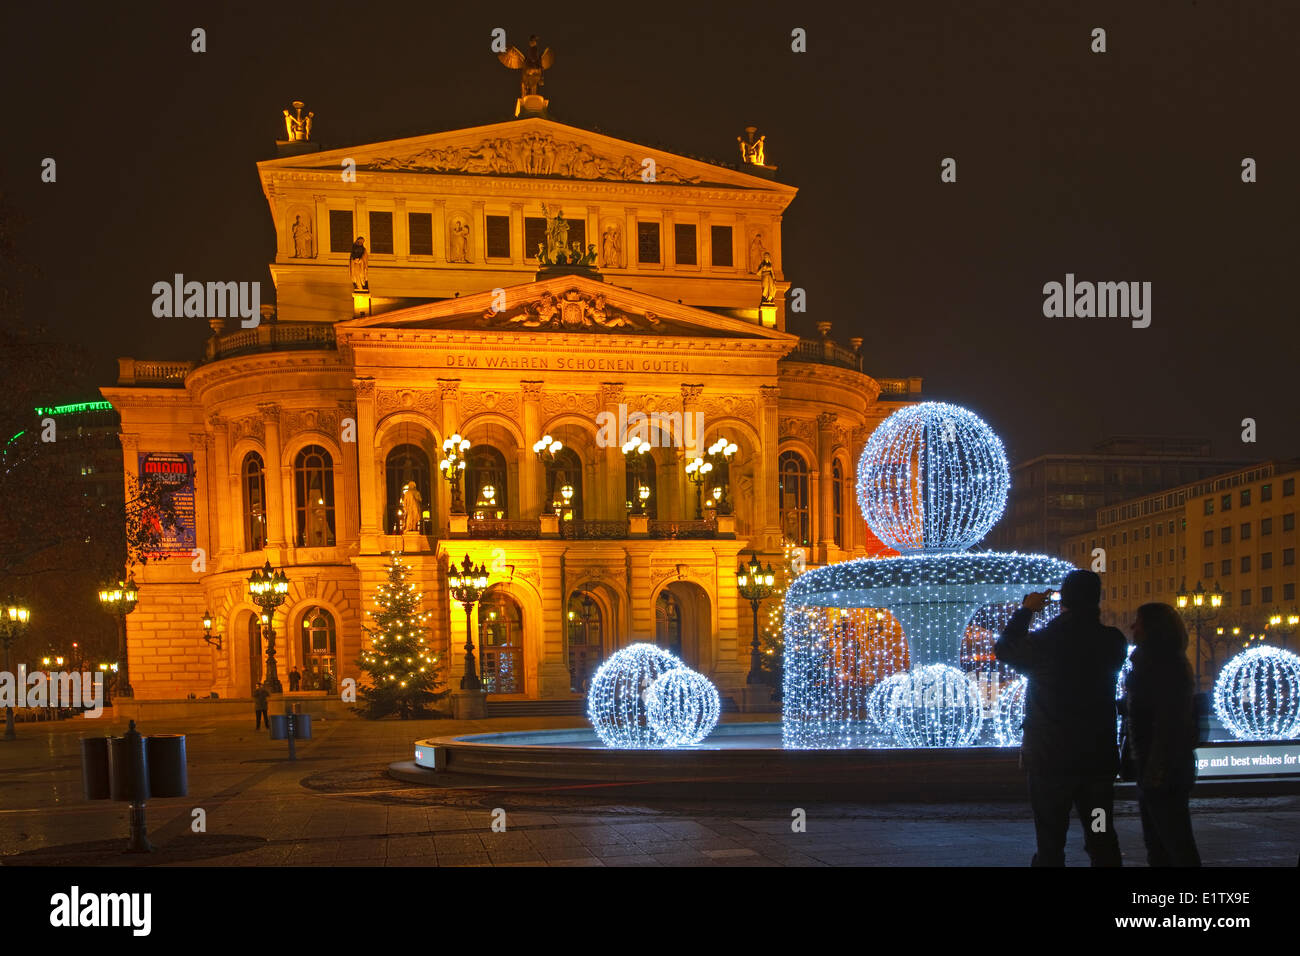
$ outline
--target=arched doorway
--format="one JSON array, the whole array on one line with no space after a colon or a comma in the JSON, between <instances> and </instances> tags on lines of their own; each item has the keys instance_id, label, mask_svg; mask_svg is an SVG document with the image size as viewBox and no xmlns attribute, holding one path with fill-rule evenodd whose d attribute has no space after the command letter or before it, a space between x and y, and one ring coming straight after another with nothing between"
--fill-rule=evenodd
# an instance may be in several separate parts
<instances>
[{"instance_id":1,"label":"arched doorway","mask_svg":"<svg viewBox=\"0 0 1300 956\"><path fill-rule=\"evenodd\" d=\"M304 689L320 689L334 685L338 672L337 666L338 654L336 621L330 611L321 607L312 607L307 609L302 618L301 651L301 667Z\"/></svg>"},{"instance_id":2,"label":"arched doorway","mask_svg":"<svg viewBox=\"0 0 1300 956\"><path fill-rule=\"evenodd\" d=\"M603 659L604 616L600 602L590 593L582 590L572 592L569 598L566 614L567 658L572 693L585 693L590 679Z\"/></svg>"},{"instance_id":3,"label":"arched doorway","mask_svg":"<svg viewBox=\"0 0 1300 956\"><path fill-rule=\"evenodd\" d=\"M675 581L665 587L657 597L655 607L655 641L660 646L681 658L687 665L702 672L711 671L714 661L712 618L710 602L707 593L697 584L687 581Z\"/></svg>"},{"instance_id":4,"label":"arched doorway","mask_svg":"<svg viewBox=\"0 0 1300 956\"><path fill-rule=\"evenodd\" d=\"M260 621L259 616L253 613L248 613L246 622L249 668L249 691L250 695L262 681L264 662Z\"/></svg>"},{"instance_id":5,"label":"arched doorway","mask_svg":"<svg viewBox=\"0 0 1300 956\"><path fill-rule=\"evenodd\" d=\"M497 694L524 693L523 616L521 606L511 595L499 588L489 588L478 605L478 643L480 650L482 680L485 692Z\"/></svg>"}]
</instances>

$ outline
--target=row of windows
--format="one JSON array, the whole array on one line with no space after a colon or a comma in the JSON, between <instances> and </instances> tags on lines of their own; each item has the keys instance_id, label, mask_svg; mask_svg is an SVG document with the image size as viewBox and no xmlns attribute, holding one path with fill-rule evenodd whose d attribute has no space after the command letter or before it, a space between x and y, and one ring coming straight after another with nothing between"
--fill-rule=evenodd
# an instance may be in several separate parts
<instances>
[{"instance_id":1,"label":"row of windows","mask_svg":"<svg viewBox=\"0 0 1300 956\"><path fill-rule=\"evenodd\" d=\"M1282 531L1286 532L1295 530L1296 513L1292 512L1282 515ZM1270 536L1273 532L1273 519L1269 517L1260 520L1260 536ZM1239 540L1243 541L1250 540L1252 536L1252 523L1244 522L1239 527ZM1232 526L1225 526L1220 529L1219 538L1220 543L1225 544L1232 543ZM1203 534L1203 544L1207 547L1212 547L1216 541L1213 529L1208 529Z\"/></svg>"},{"instance_id":2,"label":"row of windows","mask_svg":"<svg viewBox=\"0 0 1300 956\"><path fill-rule=\"evenodd\" d=\"M1260 590L1260 604L1265 605L1273 603L1275 591L1273 586L1262 586ZM1295 601L1296 586L1293 581L1283 584L1282 601ZM1113 585L1110 589L1110 599L1128 598L1128 585ZM1240 606L1252 605L1253 589L1247 588L1240 591ZM1144 583L1144 594L1148 595L1152 594L1152 582L1148 581ZM1231 593L1224 593L1224 605L1231 605ZM1154 593L1161 594L1161 580L1156 580ZM1171 594L1174 590L1174 579L1170 577L1168 587Z\"/></svg>"},{"instance_id":3,"label":"row of windows","mask_svg":"<svg viewBox=\"0 0 1300 956\"><path fill-rule=\"evenodd\" d=\"M483 220L487 259L511 260L512 218L507 215L486 215ZM393 212L375 210L368 213L369 225L367 251L372 254L391 255L395 253ZM407 216L408 230L408 254L414 256L433 256L434 249L432 212L408 212ZM658 264L662 262L661 225L658 221L637 221L636 261L643 264ZM696 223L673 223L673 261L678 265L698 265L700 257ZM350 253L354 240L353 215L351 210L329 210L330 252ZM731 268L734 264L733 227L726 225L711 225L710 232L711 266ZM537 261L539 248L546 246L547 220L539 217L525 217L523 221L523 246L525 261ZM569 242L585 250L588 245L584 219L567 220Z\"/></svg>"},{"instance_id":4,"label":"row of windows","mask_svg":"<svg viewBox=\"0 0 1300 956\"><path fill-rule=\"evenodd\" d=\"M1295 495L1295 478L1287 478L1282 483L1282 497L1289 497ZM1221 512L1230 511L1233 505L1233 496L1230 492L1220 496L1219 508ZM1266 483L1260 486L1260 502L1267 502L1273 499L1272 483ZM1239 491L1239 503L1242 508L1251 505L1251 489L1247 488ZM1203 506L1205 515L1213 515L1215 508L1215 502L1213 498L1206 498Z\"/></svg>"},{"instance_id":5,"label":"row of windows","mask_svg":"<svg viewBox=\"0 0 1300 956\"><path fill-rule=\"evenodd\" d=\"M1259 567L1260 571L1273 569L1273 552L1261 552ZM1282 566L1291 566L1295 565L1295 548L1282 549ZM1233 574L1233 558L1226 558L1219 561L1220 575L1227 576ZM1237 560L1241 573L1250 573L1252 565L1252 556L1244 555ZM1213 575L1215 563L1211 560L1203 565L1204 575L1208 577Z\"/></svg>"}]
</instances>

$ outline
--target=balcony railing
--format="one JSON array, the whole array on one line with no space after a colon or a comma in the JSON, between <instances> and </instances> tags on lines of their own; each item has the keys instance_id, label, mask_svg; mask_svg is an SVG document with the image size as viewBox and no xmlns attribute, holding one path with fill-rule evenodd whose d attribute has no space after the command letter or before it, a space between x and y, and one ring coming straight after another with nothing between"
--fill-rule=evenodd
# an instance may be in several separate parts
<instances>
[{"instance_id":1,"label":"balcony railing","mask_svg":"<svg viewBox=\"0 0 1300 956\"><path fill-rule=\"evenodd\" d=\"M470 518L467 523L467 533L470 538L491 539L537 539L541 537L541 519L478 519ZM629 521L625 519L604 520L600 519L577 519L558 523L558 536L570 540L629 540ZM718 533L716 519L708 518L701 520L648 520L648 537L658 539L704 539L716 537Z\"/></svg>"},{"instance_id":2,"label":"balcony railing","mask_svg":"<svg viewBox=\"0 0 1300 956\"><path fill-rule=\"evenodd\" d=\"M268 322L253 328L234 331L211 337L206 345L206 360L210 361L239 355L270 351L313 350L332 350L336 348L333 324L321 323L276 323Z\"/></svg>"},{"instance_id":3,"label":"balcony railing","mask_svg":"<svg viewBox=\"0 0 1300 956\"><path fill-rule=\"evenodd\" d=\"M188 361L162 361L140 360L129 358L119 358L119 373L118 384L122 386L131 386L135 385L154 386L183 387L186 375L194 368L195 363Z\"/></svg>"},{"instance_id":4,"label":"balcony railing","mask_svg":"<svg viewBox=\"0 0 1300 956\"><path fill-rule=\"evenodd\" d=\"M588 519L565 521L561 526L561 535L566 538L581 539L625 539L628 535L628 522L622 519L610 520Z\"/></svg>"},{"instance_id":5,"label":"balcony railing","mask_svg":"<svg viewBox=\"0 0 1300 956\"><path fill-rule=\"evenodd\" d=\"M649 525L649 533L651 538L671 538L694 539L715 537L717 533L717 524L715 519L706 518L701 520L650 520Z\"/></svg>"},{"instance_id":6,"label":"balcony railing","mask_svg":"<svg viewBox=\"0 0 1300 956\"><path fill-rule=\"evenodd\" d=\"M847 349L828 340L813 340L801 339L793 351L786 357L787 361L813 362L862 371L862 353Z\"/></svg>"},{"instance_id":7,"label":"balcony railing","mask_svg":"<svg viewBox=\"0 0 1300 956\"><path fill-rule=\"evenodd\" d=\"M534 539L540 537L540 521L536 519L477 519L471 518L468 522L468 535L474 538L501 538Z\"/></svg>"}]
</instances>

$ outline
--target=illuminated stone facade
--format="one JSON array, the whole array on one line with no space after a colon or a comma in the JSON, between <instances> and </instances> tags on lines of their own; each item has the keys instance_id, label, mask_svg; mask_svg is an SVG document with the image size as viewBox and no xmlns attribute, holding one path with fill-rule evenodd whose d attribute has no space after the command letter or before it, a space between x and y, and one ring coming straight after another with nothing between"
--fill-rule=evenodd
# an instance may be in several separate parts
<instances>
[{"instance_id":1,"label":"illuminated stone facade","mask_svg":"<svg viewBox=\"0 0 1300 956\"><path fill-rule=\"evenodd\" d=\"M196 548L139 571L140 607L128 620L131 680L138 697L247 696L264 665L246 578L266 561L288 573L291 592L275 618L280 679L296 666L357 678L363 621L390 550L403 549L432 616L450 687L462 674L466 616L447 596L446 566L467 554L490 569L492 586L470 621L490 699L574 699L600 659L625 644L649 639L674 648L739 704L749 665L750 609L736 594L738 555L753 549L776 563L787 535L806 547L810 564L863 554L868 546L850 481L866 437L877 422L920 395L920 379L876 379L864 373L862 340L850 348L787 334L780 219L796 190L769 177L643 147L534 116L495 125L330 152L298 151L258 165L276 231L276 315L255 329L216 327L201 363L122 360L119 384L102 392L121 413L128 472L145 451L194 455ZM721 436L737 447L700 488L704 499L727 470L734 516L700 510L684 466ZM558 211L569 221L569 243L595 249L595 267L539 270L536 238ZM443 441L454 433L469 439L465 517L452 516L449 484L438 473ZM629 479L619 422L634 431L638 413L656 416L649 465ZM357 235L367 238L368 294L354 293L348 254ZM200 616L208 607L224 640L220 651L203 643ZM774 303L759 308L763 253L774 271ZM421 515L409 523L397 510L408 484L418 491ZM563 442L559 460L545 463L532 448L544 434ZM645 517L628 514L639 485L652 488ZM553 514L564 486L573 488L569 509Z\"/></svg>"}]
</instances>

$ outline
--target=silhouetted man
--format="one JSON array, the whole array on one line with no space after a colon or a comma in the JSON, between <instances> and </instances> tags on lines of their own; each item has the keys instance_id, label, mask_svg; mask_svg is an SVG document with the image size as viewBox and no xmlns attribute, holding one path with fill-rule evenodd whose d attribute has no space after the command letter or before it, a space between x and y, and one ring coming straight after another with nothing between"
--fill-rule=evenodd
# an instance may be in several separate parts
<instances>
[{"instance_id":1,"label":"silhouetted man","mask_svg":"<svg viewBox=\"0 0 1300 956\"><path fill-rule=\"evenodd\" d=\"M1031 634L1027 629L1033 614L1044 607L1052 592L1028 593L994 646L997 659L1028 677L1021 761L1028 773L1029 796L1034 815L1037 843L1033 866L1063 866L1071 805L1076 809L1085 832L1085 845L1093 866L1120 866L1121 858L1113 823L1113 785L1118 769L1115 693L1117 676L1125 660L1126 641L1122 631L1100 624L1101 578L1088 570L1074 570L1061 583L1061 615Z\"/></svg>"}]
</instances>

